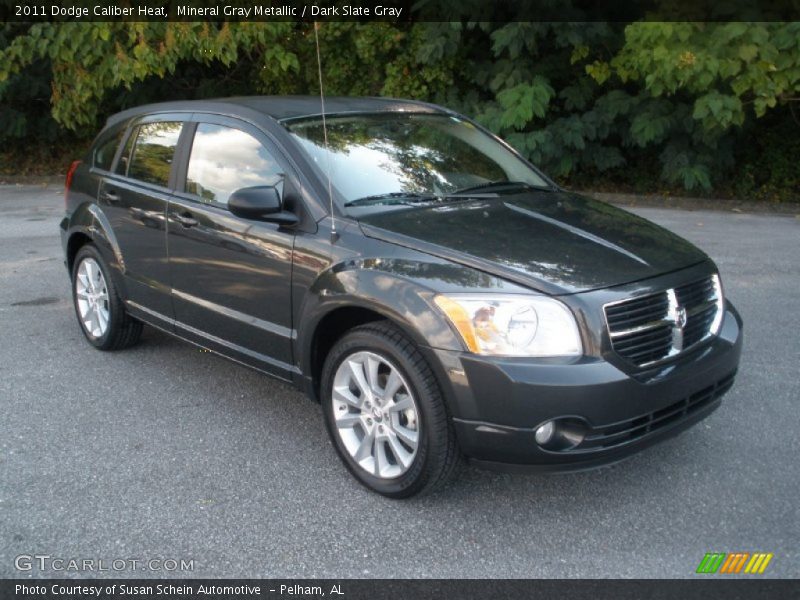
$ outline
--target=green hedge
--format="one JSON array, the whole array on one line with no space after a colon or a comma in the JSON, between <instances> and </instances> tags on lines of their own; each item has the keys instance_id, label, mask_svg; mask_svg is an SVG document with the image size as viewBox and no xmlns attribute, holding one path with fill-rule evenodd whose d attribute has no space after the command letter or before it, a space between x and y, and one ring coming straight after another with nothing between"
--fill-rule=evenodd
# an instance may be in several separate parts
<instances>
[{"instance_id":1,"label":"green hedge","mask_svg":"<svg viewBox=\"0 0 800 600\"><path fill-rule=\"evenodd\" d=\"M800 188L800 23L422 23L408 24L327 22L319 27L326 91L330 95L383 95L431 100L478 118L551 174L572 184L605 181L646 191L678 186L693 193L727 193L749 198L796 199ZM22 139L28 147L90 136L108 114L128 106L156 100L252 94L318 93L313 25L306 23L68 23L60 24L0 24L0 143L9 157Z\"/></svg>"}]
</instances>

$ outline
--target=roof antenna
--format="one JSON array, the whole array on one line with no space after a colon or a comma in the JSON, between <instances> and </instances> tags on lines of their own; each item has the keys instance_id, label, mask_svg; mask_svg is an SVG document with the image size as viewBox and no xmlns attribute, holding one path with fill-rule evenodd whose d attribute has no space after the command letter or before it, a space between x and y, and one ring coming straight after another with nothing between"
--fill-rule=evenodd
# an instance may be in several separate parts
<instances>
[{"instance_id":1,"label":"roof antenna","mask_svg":"<svg viewBox=\"0 0 800 600\"><path fill-rule=\"evenodd\" d=\"M329 199L329 206L331 222L331 243L333 244L338 238L338 234L336 228L332 190L330 162L330 154L328 144L323 86L321 62L319 40L318 35L319 23L315 21L314 28L318 69L321 110L322 121L326 159L327 182Z\"/></svg>"}]
</instances>

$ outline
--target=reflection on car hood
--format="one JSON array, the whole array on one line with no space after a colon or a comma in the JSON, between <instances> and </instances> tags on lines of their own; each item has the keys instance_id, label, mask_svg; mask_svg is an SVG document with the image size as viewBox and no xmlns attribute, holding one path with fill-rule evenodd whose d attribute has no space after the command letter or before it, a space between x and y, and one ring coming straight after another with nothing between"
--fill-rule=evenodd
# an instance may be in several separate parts
<instances>
[{"instance_id":1,"label":"reflection on car hood","mask_svg":"<svg viewBox=\"0 0 800 600\"><path fill-rule=\"evenodd\" d=\"M687 241L644 219L605 203L565 192L533 191L487 199L469 199L437 205L367 215L359 219L366 235L419 250L479 269L546 292L556 294L573 293L628 283L680 269L707 260L706 255Z\"/></svg>"}]
</instances>

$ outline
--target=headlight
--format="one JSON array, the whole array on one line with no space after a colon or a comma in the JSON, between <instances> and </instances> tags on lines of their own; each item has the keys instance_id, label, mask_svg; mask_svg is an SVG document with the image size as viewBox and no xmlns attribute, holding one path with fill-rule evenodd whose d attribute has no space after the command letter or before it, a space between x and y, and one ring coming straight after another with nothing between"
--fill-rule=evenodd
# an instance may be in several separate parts
<instances>
[{"instance_id":1,"label":"headlight","mask_svg":"<svg viewBox=\"0 0 800 600\"><path fill-rule=\"evenodd\" d=\"M557 300L543 296L527 296L437 295L435 301L449 319L471 352L488 355L515 356L579 356L582 352L582 346L577 325L572 314L566 306Z\"/></svg>"}]
</instances>

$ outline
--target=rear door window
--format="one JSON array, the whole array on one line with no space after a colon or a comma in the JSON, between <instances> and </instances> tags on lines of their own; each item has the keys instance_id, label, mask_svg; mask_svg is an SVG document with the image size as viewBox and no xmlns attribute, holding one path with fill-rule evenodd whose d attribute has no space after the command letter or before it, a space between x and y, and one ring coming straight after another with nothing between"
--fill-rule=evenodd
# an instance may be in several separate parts
<instances>
[{"instance_id":1,"label":"rear door window","mask_svg":"<svg viewBox=\"0 0 800 600\"><path fill-rule=\"evenodd\" d=\"M127 170L127 176L146 183L167 187L174 156L181 130L182 122L166 122L143 123L135 133L135 139Z\"/></svg>"},{"instance_id":2,"label":"rear door window","mask_svg":"<svg viewBox=\"0 0 800 600\"><path fill-rule=\"evenodd\" d=\"M244 131L221 125L200 122L195 133L188 166L185 192L199 197L202 201L212 204L226 206L229 196L238 189L256 186L277 186L280 193L283 179L282 169L272 154L255 138Z\"/></svg>"}]
</instances>

